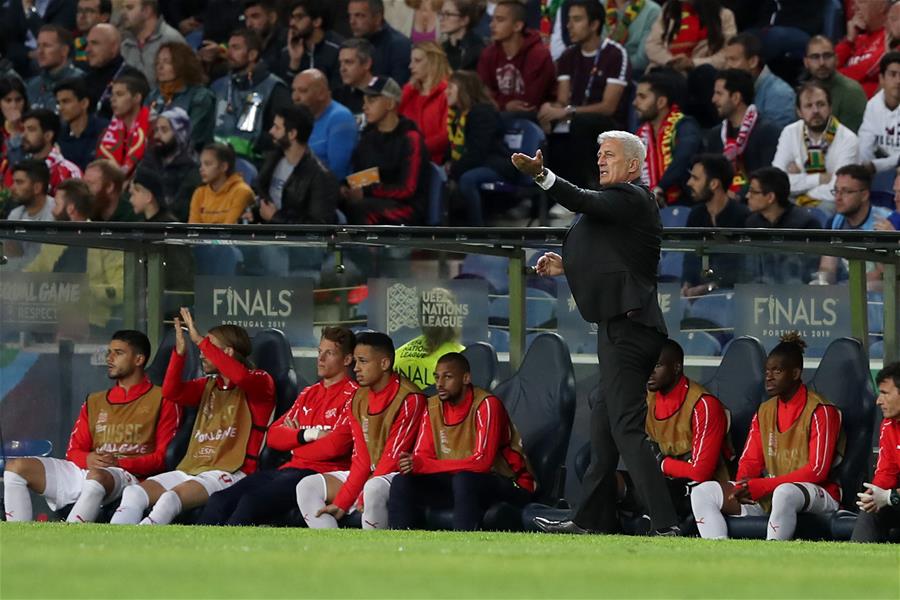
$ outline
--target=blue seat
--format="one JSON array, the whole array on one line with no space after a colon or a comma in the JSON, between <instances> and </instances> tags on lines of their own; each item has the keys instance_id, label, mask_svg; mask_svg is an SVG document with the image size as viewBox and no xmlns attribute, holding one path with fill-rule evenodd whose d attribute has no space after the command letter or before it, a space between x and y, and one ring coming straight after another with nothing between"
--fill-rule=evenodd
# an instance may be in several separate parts
<instances>
[{"instance_id":1,"label":"blue seat","mask_svg":"<svg viewBox=\"0 0 900 600\"><path fill-rule=\"evenodd\" d=\"M247 185L252 187L255 183L258 173L257 167L251 162L244 158L238 157L235 163L235 169L242 177Z\"/></svg>"},{"instance_id":2,"label":"blue seat","mask_svg":"<svg viewBox=\"0 0 900 600\"><path fill-rule=\"evenodd\" d=\"M148 378L154 385L162 385L175 344L175 333L172 327L168 327L151 362L145 371ZM190 338L185 328L184 335L186 346L186 355L185 362L182 372L182 380L190 380L202 375L199 349Z\"/></svg>"},{"instance_id":3,"label":"blue seat","mask_svg":"<svg viewBox=\"0 0 900 600\"><path fill-rule=\"evenodd\" d=\"M477 386L487 390L493 389L495 385L499 364L496 351L488 342L477 342L476 343L468 345L462 353L468 360L470 364L472 383Z\"/></svg>"},{"instance_id":4,"label":"blue seat","mask_svg":"<svg viewBox=\"0 0 900 600\"><path fill-rule=\"evenodd\" d=\"M881 335L884 331L884 303L883 294L879 292L868 292L868 299L867 310L868 330L869 334Z\"/></svg>"},{"instance_id":5,"label":"blue seat","mask_svg":"<svg viewBox=\"0 0 900 600\"><path fill-rule=\"evenodd\" d=\"M819 208L815 207L808 207L809 212L819 221L821 228L824 228L828 221L830 217L826 212Z\"/></svg>"},{"instance_id":6,"label":"blue seat","mask_svg":"<svg viewBox=\"0 0 900 600\"><path fill-rule=\"evenodd\" d=\"M878 340L870 345L869 350L869 355L870 359L884 359L884 340Z\"/></svg>"},{"instance_id":7,"label":"blue seat","mask_svg":"<svg viewBox=\"0 0 900 600\"><path fill-rule=\"evenodd\" d=\"M275 385L275 407L272 417L273 422L290 409L300 392L307 385L299 379L294 366L291 347L284 333L277 329L266 329L254 334L252 342L251 360L255 366L271 375ZM281 453L265 447L260 454L260 468L273 468L279 466L289 457L289 453Z\"/></svg>"},{"instance_id":8,"label":"blue seat","mask_svg":"<svg viewBox=\"0 0 900 600\"><path fill-rule=\"evenodd\" d=\"M836 44L845 34L845 22L843 6L841 0L825 0L823 10L823 34Z\"/></svg>"},{"instance_id":9,"label":"blue seat","mask_svg":"<svg viewBox=\"0 0 900 600\"><path fill-rule=\"evenodd\" d=\"M50 440L44 439L17 439L4 442L2 448L2 453L0 453L0 481L2 481L2 473L5 466L5 461L10 458L33 457L48 457L52 454L53 448L53 444Z\"/></svg>"},{"instance_id":10,"label":"blue seat","mask_svg":"<svg viewBox=\"0 0 900 600\"><path fill-rule=\"evenodd\" d=\"M688 307L686 317L700 325L715 329L733 329L734 323L734 311L733 292L722 290L706 296L701 296L693 300Z\"/></svg>"},{"instance_id":11,"label":"blue seat","mask_svg":"<svg viewBox=\"0 0 900 600\"><path fill-rule=\"evenodd\" d=\"M190 47L196 51L202 46L203 42L204 35L204 31L202 27L191 32L185 36L185 41Z\"/></svg>"},{"instance_id":12,"label":"blue seat","mask_svg":"<svg viewBox=\"0 0 900 600\"><path fill-rule=\"evenodd\" d=\"M505 294L509 292L508 259L504 257L486 255L468 254L464 259L460 269L460 276L475 276L488 282L492 294Z\"/></svg>"},{"instance_id":13,"label":"blue seat","mask_svg":"<svg viewBox=\"0 0 900 600\"><path fill-rule=\"evenodd\" d=\"M676 251L662 251L659 266L659 281L663 282L672 281L681 281L683 277L684 261L685 253Z\"/></svg>"},{"instance_id":14,"label":"blue seat","mask_svg":"<svg viewBox=\"0 0 900 600\"><path fill-rule=\"evenodd\" d=\"M526 318L526 328L532 329L541 327L546 325L556 318L556 297L541 289L526 288L525 314ZM505 325L509 323L509 296L498 296L491 299L489 305L489 322L494 325Z\"/></svg>"},{"instance_id":15,"label":"blue seat","mask_svg":"<svg viewBox=\"0 0 900 600\"><path fill-rule=\"evenodd\" d=\"M442 167L432 162L430 165L431 176L429 181L428 196L428 202L426 218L426 225L435 226L446 224L445 190L445 186L447 179L446 173Z\"/></svg>"},{"instance_id":16,"label":"blue seat","mask_svg":"<svg viewBox=\"0 0 900 600\"><path fill-rule=\"evenodd\" d=\"M195 270L197 275L220 276L236 275L239 267L243 261L243 254L237 247L224 245L202 245L194 247Z\"/></svg>"},{"instance_id":17,"label":"blue seat","mask_svg":"<svg viewBox=\"0 0 900 600\"><path fill-rule=\"evenodd\" d=\"M546 137L542 129L535 123L527 119L515 118L505 119L505 133L504 137L507 145L512 152L521 152L533 157L537 150L544 146ZM528 198L539 200L538 216L542 225L546 225L548 221L546 201L546 195L542 189L535 184L531 178L519 172L515 180L511 181L501 179L481 184L481 190L512 196L523 199Z\"/></svg>"},{"instance_id":18,"label":"blue seat","mask_svg":"<svg viewBox=\"0 0 900 600\"><path fill-rule=\"evenodd\" d=\"M685 227L690 211L689 207L681 206L669 206L660 210L660 215L663 227Z\"/></svg>"},{"instance_id":19,"label":"blue seat","mask_svg":"<svg viewBox=\"0 0 900 600\"><path fill-rule=\"evenodd\" d=\"M683 348L686 355L695 356L719 356L723 350L721 344L715 337L708 333L701 331L694 331L692 332L683 332L677 336L677 340Z\"/></svg>"},{"instance_id":20,"label":"blue seat","mask_svg":"<svg viewBox=\"0 0 900 600\"><path fill-rule=\"evenodd\" d=\"M488 337L490 345L498 352L509 352L510 338L508 330L494 327L489 327L488 332Z\"/></svg>"}]
</instances>

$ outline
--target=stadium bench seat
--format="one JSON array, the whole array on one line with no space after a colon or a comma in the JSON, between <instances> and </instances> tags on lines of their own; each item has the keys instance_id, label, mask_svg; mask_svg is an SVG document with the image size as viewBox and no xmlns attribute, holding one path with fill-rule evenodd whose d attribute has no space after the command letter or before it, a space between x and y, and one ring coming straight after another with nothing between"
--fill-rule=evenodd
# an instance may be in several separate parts
<instances>
[{"instance_id":1,"label":"stadium bench seat","mask_svg":"<svg viewBox=\"0 0 900 600\"><path fill-rule=\"evenodd\" d=\"M556 318L556 297L544 290L528 287L526 291L525 307L525 327L531 329L546 326ZM491 298L489 305L489 324L499 326L508 326L509 320L509 297L504 295Z\"/></svg>"},{"instance_id":2,"label":"stadium bench seat","mask_svg":"<svg viewBox=\"0 0 900 600\"><path fill-rule=\"evenodd\" d=\"M718 339L709 333L702 331L692 331L690 332L681 332L677 337L677 341L683 348L686 355L693 356L719 356L722 352L722 346Z\"/></svg>"},{"instance_id":3,"label":"stadium bench seat","mask_svg":"<svg viewBox=\"0 0 900 600\"><path fill-rule=\"evenodd\" d=\"M467 254L460 269L460 278L469 278L465 276L472 276L488 281L491 294L509 294L509 279L508 270L509 258L486 255Z\"/></svg>"},{"instance_id":4,"label":"stadium bench seat","mask_svg":"<svg viewBox=\"0 0 900 600\"><path fill-rule=\"evenodd\" d=\"M514 181L510 181L502 179L484 183L480 186L483 191L500 194L517 199L531 199L533 203L532 216L538 216L541 226L546 226L548 222L548 209L546 193L525 174L519 173ZM546 137L542 129L535 123L527 119L515 118L504 119L505 132L504 137L510 151L519 152L534 156L537 150L544 146Z\"/></svg>"},{"instance_id":5,"label":"stadium bench seat","mask_svg":"<svg viewBox=\"0 0 900 600\"><path fill-rule=\"evenodd\" d=\"M257 333L253 338L251 358L256 367L265 371L271 375L275 384L275 396L276 404L272 420L273 422L282 416L292 406L300 391L305 385L298 376L294 367L291 347L284 333L277 329L266 329ZM265 446L261 453L260 460L260 468L273 468L278 466L288 458L289 453L280 453Z\"/></svg>"},{"instance_id":6,"label":"stadium bench seat","mask_svg":"<svg viewBox=\"0 0 900 600\"><path fill-rule=\"evenodd\" d=\"M661 221L664 228L672 228L685 227L691 208L686 206L669 206L660 210Z\"/></svg>"},{"instance_id":7,"label":"stadium bench seat","mask_svg":"<svg viewBox=\"0 0 900 600\"><path fill-rule=\"evenodd\" d=\"M151 362L145 372L149 380L155 385L161 386L175 345L175 334L172 328L168 327ZM200 376L201 370L199 349L189 337L187 330L183 328L185 341L187 346L185 363L182 373L182 380L192 379Z\"/></svg>"},{"instance_id":8,"label":"stadium bench seat","mask_svg":"<svg viewBox=\"0 0 900 600\"><path fill-rule=\"evenodd\" d=\"M477 342L466 347L462 353L468 360L470 364L472 385L491 391L496 383L496 374L499 367L499 362L494 348L488 342ZM436 388L432 385L422 389L427 398L436 393Z\"/></svg>"}]
</instances>

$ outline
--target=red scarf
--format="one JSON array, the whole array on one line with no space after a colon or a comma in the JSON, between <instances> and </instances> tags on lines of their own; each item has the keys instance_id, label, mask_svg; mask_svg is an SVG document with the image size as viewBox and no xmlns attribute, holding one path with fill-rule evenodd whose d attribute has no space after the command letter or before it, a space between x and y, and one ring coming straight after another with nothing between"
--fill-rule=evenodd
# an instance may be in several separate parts
<instances>
[{"instance_id":1,"label":"red scarf","mask_svg":"<svg viewBox=\"0 0 900 600\"><path fill-rule=\"evenodd\" d=\"M685 116L677 105L672 105L654 139L652 125L649 121L642 124L637 133L647 149L647 157L644 165L643 179L651 189L656 188L663 175L673 160L674 148L676 141L676 127ZM678 197L677 185L666 191L667 200L671 203Z\"/></svg>"},{"instance_id":2,"label":"red scarf","mask_svg":"<svg viewBox=\"0 0 900 600\"><path fill-rule=\"evenodd\" d=\"M747 183L743 160L743 155L752 132L758 119L758 113L755 105L751 104L748 108L743 118L736 137L732 138L728 137L728 120L723 120L721 127L721 137L723 145L723 155L732 162L735 174L730 190L737 192Z\"/></svg>"}]
</instances>

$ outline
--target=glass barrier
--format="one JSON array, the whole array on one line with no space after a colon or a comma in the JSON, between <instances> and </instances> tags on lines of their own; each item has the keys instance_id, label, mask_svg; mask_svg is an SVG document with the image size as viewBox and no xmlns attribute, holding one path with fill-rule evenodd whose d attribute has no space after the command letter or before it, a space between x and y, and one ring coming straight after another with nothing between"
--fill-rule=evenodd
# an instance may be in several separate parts
<instances>
[{"instance_id":1,"label":"glass barrier","mask_svg":"<svg viewBox=\"0 0 900 600\"><path fill-rule=\"evenodd\" d=\"M596 326L582 320L565 279L536 277L532 268L544 251L559 251L565 231L550 228L465 230L414 228L201 227L184 225L38 224L0 224L5 262L0 268L0 425L18 436L47 438L64 445L85 394L106 387L105 346L113 330L136 327L147 332L155 350L168 332L179 307L190 306L201 329L232 322L254 333L274 327L286 333L301 377L314 380L316 348L322 327L337 325L388 332L397 347L397 368L423 387L433 382L421 358L488 341L500 355L502 375L516 368L531 340L542 332L557 332L568 342L581 379L596 372ZM814 363L832 340L849 335L865 341L874 368L897 356L897 269L900 241L896 234L754 233L678 229L666 232L657 296L671 336L684 346L690 369L714 368L734 337L755 336L769 350L786 331L798 330L810 346L807 354Z\"/></svg>"}]
</instances>

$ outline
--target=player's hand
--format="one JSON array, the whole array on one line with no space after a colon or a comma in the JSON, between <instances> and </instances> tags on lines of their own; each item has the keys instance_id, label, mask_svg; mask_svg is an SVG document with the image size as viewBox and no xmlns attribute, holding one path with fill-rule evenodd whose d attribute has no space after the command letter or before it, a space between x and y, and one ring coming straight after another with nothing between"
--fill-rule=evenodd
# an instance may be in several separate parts
<instances>
[{"instance_id":1,"label":"player's hand","mask_svg":"<svg viewBox=\"0 0 900 600\"><path fill-rule=\"evenodd\" d=\"M333 516L336 520L340 520L345 516L346 512L339 507L333 504L328 504L322 508L317 511L316 518L324 514L329 514Z\"/></svg>"},{"instance_id":2,"label":"player's hand","mask_svg":"<svg viewBox=\"0 0 900 600\"><path fill-rule=\"evenodd\" d=\"M115 467L118 463L118 462L114 455L94 452L90 452L86 458L86 463L89 468L100 468Z\"/></svg>"},{"instance_id":3,"label":"player's hand","mask_svg":"<svg viewBox=\"0 0 900 600\"><path fill-rule=\"evenodd\" d=\"M197 52L198 56L202 62L207 64L215 62L219 57L224 55L225 51L220 45L210 40L204 40Z\"/></svg>"},{"instance_id":4,"label":"player's hand","mask_svg":"<svg viewBox=\"0 0 900 600\"><path fill-rule=\"evenodd\" d=\"M195 344L199 344L203 340L203 336L200 335L189 309L186 307L181 307L180 312L181 318L188 329L189 336Z\"/></svg>"},{"instance_id":5,"label":"player's hand","mask_svg":"<svg viewBox=\"0 0 900 600\"><path fill-rule=\"evenodd\" d=\"M884 489L869 483L862 483L867 490L857 494L860 499L857 503L863 510L870 513L874 513L888 505L890 501L890 490Z\"/></svg>"},{"instance_id":6,"label":"player's hand","mask_svg":"<svg viewBox=\"0 0 900 600\"><path fill-rule=\"evenodd\" d=\"M511 158L514 165L521 172L533 178L539 175L543 170L543 159L541 150L539 149L533 158L523 153L514 153Z\"/></svg>"},{"instance_id":7,"label":"player's hand","mask_svg":"<svg viewBox=\"0 0 900 600\"><path fill-rule=\"evenodd\" d=\"M407 452L402 452L399 457L398 464L399 471L404 475L412 473L413 469L413 464L412 455Z\"/></svg>"},{"instance_id":8,"label":"player's hand","mask_svg":"<svg viewBox=\"0 0 900 600\"><path fill-rule=\"evenodd\" d=\"M175 351L180 356L184 356L186 349L186 344L182 327L182 323L180 318L177 315L174 319L175 345Z\"/></svg>"},{"instance_id":9,"label":"player's hand","mask_svg":"<svg viewBox=\"0 0 900 600\"><path fill-rule=\"evenodd\" d=\"M562 258L559 254L552 252L547 252L539 258L536 264L535 271L539 276L548 276L550 277L562 275L564 272Z\"/></svg>"},{"instance_id":10,"label":"player's hand","mask_svg":"<svg viewBox=\"0 0 900 600\"><path fill-rule=\"evenodd\" d=\"M742 504L753 504L754 502L751 496L748 484L748 480L744 479L735 483L732 495L733 498Z\"/></svg>"}]
</instances>

